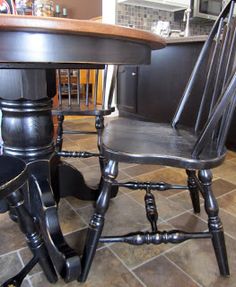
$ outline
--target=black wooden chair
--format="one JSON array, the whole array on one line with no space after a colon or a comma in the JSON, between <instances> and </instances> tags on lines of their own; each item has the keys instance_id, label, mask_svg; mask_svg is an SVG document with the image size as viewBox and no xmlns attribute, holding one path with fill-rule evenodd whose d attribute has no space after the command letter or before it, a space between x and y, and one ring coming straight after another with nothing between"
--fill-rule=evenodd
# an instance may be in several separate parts
<instances>
[{"instance_id":1,"label":"black wooden chair","mask_svg":"<svg viewBox=\"0 0 236 287\"><path fill-rule=\"evenodd\" d=\"M115 109L112 105L112 101L116 83L117 71L117 67L108 67L108 65L103 65L81 64L78 69L57 70L58 92L58 105L53 110L53 115L57 115L58 123L56 145L56 150L58 155L63 157L86 158L95 156L99 157L101 168L103 168L103 159L100 153L93 153L85 151L67 151L63 150L63 134L77 135L80 134L98 134L98 149L100 150L101 133L104 127L104 116L111 114ZM63 129L64 116L91 116L95 117L95 125L96 131L88 131L80 130L78 125L77 130ZM112 70L112 77L108 81L108 69Z\"/></svg>"},{"instance_id":2,"label":"black wooden chair","mask_svg":"<svg viewBox=\"0 0 236 287\"><path fill-rule=\"evenodd\" d=\"M218 214L219 210L217 202L212 190L212 176L211 169L222 164L227 151L224 144L236 103L236 78L235 61L236 39L236 21L233 15L235 0L231 0L219 17L213 27L197 61L171 124L146 122L120 118L108 123L103 132L101 149L104 156L108 162L104 170L103 183L96 207L89 226L86 243L82 260L82 274L80 280L85 281L89 271L91 263L95 253L98 242L108 243L121 242L136 245L144 244L179 243L189 239L208 238L212 241L221 276L229 276L229 269L223 227ZM208 232L194 232L190 233L179 230L159 231L157 225L158 214L152 190L178 189L183 187L160 182L134 182L120 183L115 180L118 173L118 162L161 165L185 169L187 174L187 189L189 189L194 211L200 213L199 193L201 193L205 202L205 209L208 216ZM111 189L113 185L121 186L133 189L146 189L145 204L147 217L151 224L151 232L136 232L120 236L101 237L105 219L105 214L109 205ZM196 86L202 88L199 104L194 107L188 105L190 99ZM188 120L188 126L180 125L185 116L185 112L190 107L192 116Z\"/></svg>"},{"instance_id":3,"label":"black wooden chair","mask_svg":"<svg viewBox=\"0 0 236 287\"><path fill-rule=\"evenodd\" d=\"M36 264L39 263L48 279L50 283L55 283L57 280L57 276L54 268L43 241L37 229L33 218L27 209L24 204L24 197L21 190L23 186L27 184L28 177L26 163L19 158L3 155L0 158L0 199L1 201L5 200L9 209L15 214L16 220L21 230L25 235L29 247L33 254L33 257L17 275L11 278L1 285L2 287L15 286L20 286L25 277Z\"/></svg>"}]
</instances>

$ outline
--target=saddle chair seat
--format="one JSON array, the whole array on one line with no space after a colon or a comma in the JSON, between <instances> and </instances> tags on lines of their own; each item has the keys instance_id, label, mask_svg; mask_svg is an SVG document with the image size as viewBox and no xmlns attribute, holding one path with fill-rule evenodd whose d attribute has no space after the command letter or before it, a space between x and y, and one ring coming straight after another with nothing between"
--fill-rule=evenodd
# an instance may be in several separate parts
<instances>
[{"instance_id":1,"label":"saddle chair seat","mask_svg":"<svg viewBox=\"0 0 236 287\"><path fill-rule=\"evenodd\" d=\"M173 128L170 124L139 121L125 118L118 118L118 119L111 121L104 130L103 139L102 152L107 159L115 160L132 163L166 165L174 167L189 169L194 169L198 170L203 169L209 169L220 165L224 160L226 153L226 147L223 152L219 157L217 150L217 143L210 143L205 146L203 153L200 154L199 158L192 158L192 152L193 146L197 139L197 136L193 129L187 127Z\"/></svg>"}]
</instances>

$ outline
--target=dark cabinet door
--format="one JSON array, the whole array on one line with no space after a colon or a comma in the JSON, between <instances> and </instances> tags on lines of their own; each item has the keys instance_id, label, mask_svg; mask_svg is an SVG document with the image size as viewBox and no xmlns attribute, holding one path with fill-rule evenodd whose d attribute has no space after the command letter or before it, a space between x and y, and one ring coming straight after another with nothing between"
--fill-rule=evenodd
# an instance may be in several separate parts
<instances>
[{"instance_id":1,"label":"dark cabinet door","mask_svg":"<svg viewBox=\"0 0 236 287\"><path fill-rule=\"evenodd\" d=\"M138 76L138 67L136 66L120 66L118 72L117 92L118 96L117 105L118 103L118 108L121 113L124 112L136 114L137 110L137 98Z\"/></svg>"},{"instance_id":2,"label":"dark cabinet door","mask_svg":"<svg viewBox=\"0 0 236 287\"><path fill-rule=\"evenodd\" d=\"M170 122L175 112L178 103L182 95L200 51L203 44L201 41L197 43L192 43L170 44L164 49L152 52L151 65L144 66L140 66L139 73L138 91L137 100L137 114L152 121L163 122ZM197 98L200 95L196 95L192 104L196 104Z\"/></svg>"},{"instance_id":3,"label":"dark cabinet door","mask_svg":"<svg viewBox=\"0 0 236 287\"><path fill-rule=\"evenodd\" d=\"M118 108L121 116L135 117L135 118L157 122L170 122L175 112L178 103L182 95L191 73L202 47L203 42L193 42L191 43L182 43L170 44L164 49L152 52L151 65L146 65L138 67L134 66L121 66L118 76ZM195 116L192 113L192 107L199 104L202 89L199 85L188 104L188 111L185 112L183 123L187 125L191 125L190 119ZM236 149L236 111L228 135L227 142L227 146L232 149ZM205 77L204 73L200 76Z\"/></svg>"}]
</instances>

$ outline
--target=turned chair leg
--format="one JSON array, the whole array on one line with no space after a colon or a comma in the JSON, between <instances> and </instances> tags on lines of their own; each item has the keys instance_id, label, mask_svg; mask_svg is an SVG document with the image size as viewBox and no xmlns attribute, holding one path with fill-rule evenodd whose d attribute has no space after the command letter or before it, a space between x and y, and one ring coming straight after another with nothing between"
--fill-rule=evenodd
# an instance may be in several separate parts
<instances>
[{"instance_id":1,"label":"turned chair leg","mask_svg":"<svg viewBox=\"0 0 236 287\"><path fill-rule=\"evenodd\" d=\"M199 190L195 180L196 172L195 170L186 170L187 175L188 177L188 181L187 181L191 199L194 212L195 213L200 213L200 207Z\"/></svg>"},{"instance_id":2,"label":"turned chair leg","mask_svg":"<svg viewBox=\"0 0 236 287\"><path fill-rule=\"evenodd\" d=\"M201 191L205 202L205 209L208 216L208 222L209 230L212 236L212 241L221 276L229 276L230 274L228 263L227 253L226 248L223 227L221 221L218 215L219 211L218 204L216 199L212 191L212 174L210 170L201 170L198 175L203 187Z\"/></svg>"},{"instance_id":3,"label":"turned chair leg","mask_svg":"<svg viewBox=\"0 0 236 287\"><path fill-rule=\"evenodd\" d=\"M104 179L102 182L101 191L96 203L95 213L93 215L91 219L87 235L86 241L82 258L82 271L80 276L79 281L84 282L86 281L93 259L95 255L96 249L103 229L106 211L108 210L112 187L112 183L117 176L118 172L118 163L110 160L105 168L103 173Z\"/></svg>"},{"instance_id":4,"label":"turned chair leg","mask_svg":"<svg viewBox=\"0 0 236 287\"><path fill-rule=\"evenodd\" d=\"M97 145L99 152L100 156L99 157L99 162L100 166L101 174L103 174L103 171L105 167L105 160L103 156L101 154L101 138L104 127L104 117L102 116L96 116L95 121L95 127L97 131Z\"/></svg>"},{"instance_id":5,"label":"turned chair leg","mask_svg":"<svg viewBox=\"0 0 236 287\"><path fill-rule=\"evenodd\" d=\"M63 139L63 128L64 116L62 115L58 115L60 116L57 116L58 123L57 132L56 145L55 147L57 152L58 152L62 151Z\"/></svg>"}]
</instances>

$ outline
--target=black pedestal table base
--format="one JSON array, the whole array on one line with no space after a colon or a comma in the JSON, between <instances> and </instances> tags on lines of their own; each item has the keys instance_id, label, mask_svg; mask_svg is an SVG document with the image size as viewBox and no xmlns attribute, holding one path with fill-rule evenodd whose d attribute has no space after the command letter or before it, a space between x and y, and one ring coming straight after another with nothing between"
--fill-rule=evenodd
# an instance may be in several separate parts
<instances>
[{"instance_id":1,"label":"black pedestal table base","mask_svg":"<svg viewBox=\"0 0 236 287\"><path fill-rule=\"evenodd\" d=\"M51 108L52 104L50 99L42 99L37 101L25 100L10 101L1 99L0 104L2 111L2 136L4 144L3 149L4 154L16 156L22 158L27 163L29 175L29 185L24 191L24 198L28 211L32 214L40 228L41 233L51 259L57 271L66 282L78 279L81 271L80 257L66 242L62 233L58 217L58 208L57 204L61 197L72 195L83 200L95 200L98 196L98 190L93 190L87 186L81 173L76 169L63 161L54 153L53 132L53 123L51 113Z\"/></svg>"}]
</instances>

